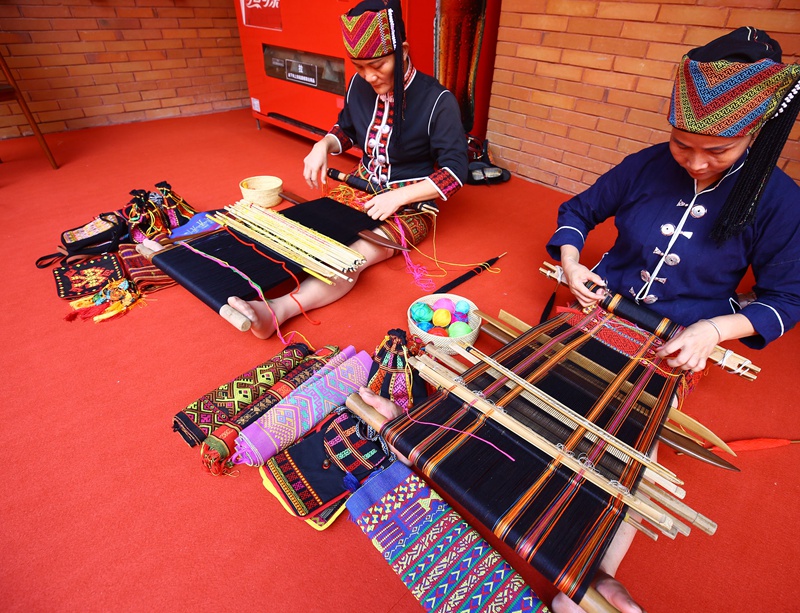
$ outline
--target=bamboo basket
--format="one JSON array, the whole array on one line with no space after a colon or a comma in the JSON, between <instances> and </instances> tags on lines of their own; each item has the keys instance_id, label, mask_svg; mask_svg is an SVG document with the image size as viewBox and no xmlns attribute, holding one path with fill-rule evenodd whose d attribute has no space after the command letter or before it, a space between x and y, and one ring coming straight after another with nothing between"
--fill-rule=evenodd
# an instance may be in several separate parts
<instances>
[{"instance_id":1,"label":"bamboo basket","mask_svg":"<svg viewBox=\"0 0 800 613\"><path fill-rule=\"evenodd\" d=\"M418 337L424 344L431 343L440 350L450 355L457 353L452 347L455 343L463 341L472 345L477 338L482 321L481 317L477 314L477 306L471 301L461 296L451 294L441 293L439 294L433 294L420 298L410 305L407 310L407 315L409 330L412 335ZM421 302L432 306L435 302L442 298L448 298L456 303L460 300L464 300L470 305L470 311L468 315L468 323L472 331L468 334L457 337L444 337L430 334L420 329L411 316L411 307L414 303Z\"/></svg>"},{"instance_id":2,"label":"bamboo basket","mask_svg":"<svg viewBox=\"0 0 800 613\"><path fill-rule=\"evenodd\" d=\"M280 194L282 187L282 180L274 176L255 176L242 180L239 184L243 198L247 202L265 207L272 207L281 202L282 198Z\"/></svg>"}]
</instances>

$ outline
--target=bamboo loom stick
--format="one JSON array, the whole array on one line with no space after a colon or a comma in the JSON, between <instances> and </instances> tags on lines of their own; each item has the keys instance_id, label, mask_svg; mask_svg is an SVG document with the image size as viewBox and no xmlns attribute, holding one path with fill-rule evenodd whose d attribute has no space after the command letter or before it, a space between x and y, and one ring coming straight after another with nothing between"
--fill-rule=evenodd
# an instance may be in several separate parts
<instances>
[{"instance_id":1,"label":"bamboo loom stick","mask_svg":"<svg viewBox=\"0 0 800 613\"><path fill-rule=\"evenodd\" d=\"M717 345L712 351L708 359L715 363L724 369L741 376L747 380L755 380L761 368L755 365L748 359L722 347ZM539 271L546 276L554 279L563 284L563 276L560 268L550 263L545 262Z\"/></svg>"},{"instance_id":2,"label":"bamboo loom stick","mask_svg":"<svg viewBox=\"0 0 800 613\"><path fill-rule=\"evenodd\" d=\"M511 380L534 397L538 407L540 402L566 416L588 431L622 452L632 459L651 469L672 482L682 484L675 474L659 464L653 461L645 454L626 444L551 396L541 391L526 380L474 347L463 343L453 343L452 348L458 352L462 351L475 355L483 362L498 371L503 377Z\"/></svg>"},{"instance_id":3,"label":"bamboo loom stick","mask_svg":"<svg viewBox=\"0 0 800 613\"><path fill-rule=\"evenodd\" d=\"M418 356L421 360L447 378L454 379L465 371L465 367L462 363L448 355L436 350L432 351L428 345L424 351L439 360L453 364L454 370L450 370L447 363L448 370L444 370L445 366L437 364L429 357L422 355ZM684 498L686 494L684 489L662 477L645 466L642 477L660 486L678 498ZM539 407L569 428L574 429L576 424L556 411L551 411L546 408ZM605 450L618 460L624 462L628 455L610 447ZM587 432L584 437L593 444L597 442L597 438ZM487 372L495 378L499 378L500 374L491 369ZM533 398L523 390L522 396L528 400L533 401ZM509 387L514 385L510 380L505 385Z\"/></svg>"},{"instance_id":4,"label":"bamboo loom stick","mask_svg":"<svg viewBox=\"0 0 800 613\"><path fill-rule=\"evenodd\" d=\"M673 406L668 414L668 418L681 426L690 433L706 441L735 456L735 452L716 434L697 420L680 411L677 407ZM493 324L504 323L508 326L513 326L520 332L516 332L513 328L509 328L515 337L531 328L529 324L501 310L499 321L487 315L484 320ZM613 373L598 365L594 365L595 370L604 377L613 377ZM577 355L576 359L581 360L582 356Z\"/></svg>"},{"instance_id":5,"label":"bamboo loom stick","mask_svg":"<svg viewBox=\"0 0 800 613\"><path fill-rule=\"evenodd\" d=\"M632 508L653 524L664 530L671 529L671 522L662 510L643 503L628 492L620 490L603 477L582 464L578 460L564 452L537 433L518 422L467 388L445 378L416 358L411 357L408 362L423 375L428 375L433 382L459 397L485 415L496 421L574 472L580 478L585 479Z\"/></svg>"},{"instance_id":6,"label":"bamboo loom stick","mask_svg":"<svg viewBox=\"0 0 800 613\"><path fill-rule=\"evenodd\" d=\"M363 420L377 432L379 432L388 419L366 403L357 393L352 393L347 398L345 404L349 410ZM608 603L602 595L594 588L590 586L586 591L582 600L578 603L581 608L588 613L620 613L617 609Z\"/></svg>"}]
</instances>

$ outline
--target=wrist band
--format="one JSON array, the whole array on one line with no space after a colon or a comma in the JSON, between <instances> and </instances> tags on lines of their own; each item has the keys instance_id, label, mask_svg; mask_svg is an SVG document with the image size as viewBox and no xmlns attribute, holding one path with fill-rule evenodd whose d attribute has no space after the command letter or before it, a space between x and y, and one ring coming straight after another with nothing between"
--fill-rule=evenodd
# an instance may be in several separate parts
<instances>
[{"instance_id":1,"label":"wrist band","mask_svg":"<svg viewBox=\"0 0 800 613\"><path fill-rule=\"evenodd\" d=\"M712 320L708 319L701 319L700 321L706 322L712 325L712 326L716 331L718 335L718 342L721 342L722 338L721 332L718 326Z\"/></svg>"}]
</instances>

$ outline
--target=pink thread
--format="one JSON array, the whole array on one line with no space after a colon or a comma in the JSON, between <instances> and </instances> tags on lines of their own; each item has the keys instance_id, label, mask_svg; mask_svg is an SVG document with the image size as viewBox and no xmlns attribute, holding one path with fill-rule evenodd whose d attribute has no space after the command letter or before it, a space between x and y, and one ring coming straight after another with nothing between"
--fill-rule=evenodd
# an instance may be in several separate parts
<instances>
[{"instance_id":1,"label":"pink thread","mask_svg":"<svg viewBox=\"0 0 800 613\"><path fill-rule=\"evenodd\" d=\"M414 278L414 283L424 291L430 291L434 289L434 283L429 277L428 269L425 266L416 264L412 261L408 252L403 251L402 254L406 264L406 271ZM394 221L400 237L400 244L404 246L408 246L408 242L405 237L401 221L396 215Z\"/></svg>"},{"instance_id":2,"label":"pink thread","mask_svg":"<svg viewBox=\"0 0 800 613\"><path fill-rule=\"evenodd\" d=\"M475 434L440 424L418 420L412 417L407 408L404 411L409 420L416 424L428 425L462 434L472 437L488 445L505 456L513 462L516 460L509 454L501 449L496 445L485 439ZM468 404L473 407L473 403L477 401L477 398Z\"/></svg>"}]
</instances>

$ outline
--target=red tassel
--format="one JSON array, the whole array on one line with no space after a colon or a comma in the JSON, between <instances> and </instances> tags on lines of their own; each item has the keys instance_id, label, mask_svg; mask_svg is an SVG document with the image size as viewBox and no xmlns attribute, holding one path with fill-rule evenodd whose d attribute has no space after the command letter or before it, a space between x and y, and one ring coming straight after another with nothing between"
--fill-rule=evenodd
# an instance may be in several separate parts
<instances>
[{"instance_id":1,"label":"red tassel","mask_svg":"<svg viewBox=\"0 0 800 613\"><path fill-rule=\"evenodd\" d=\"M103 313L108 308L109 304L107 301L106 302L88 307L75 310L65 316L65 321L73 321L79 318L83 320L91 319L92 318Z\"/></svg>"},{"instance_id":2,"label":"red tassel","mask_svg":"<svg viewBox=\"0 0 800 613\"><path fill-rule=\"evenodd\" d=\"M779 438L755 438L751 439L747 439L732 441L728 443L729 447L736 452L757 450L775 448L785 446L792 444L800 443L800 440L794 440ZM711 451L722 451L719 447L715 446L711 447Z\"/></svg>"}]
</instances>

